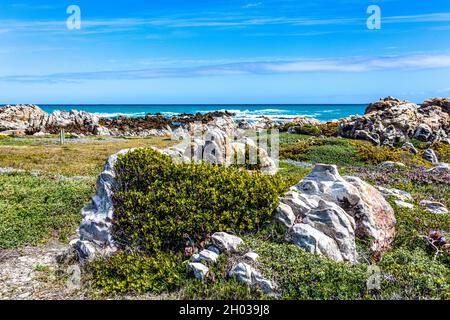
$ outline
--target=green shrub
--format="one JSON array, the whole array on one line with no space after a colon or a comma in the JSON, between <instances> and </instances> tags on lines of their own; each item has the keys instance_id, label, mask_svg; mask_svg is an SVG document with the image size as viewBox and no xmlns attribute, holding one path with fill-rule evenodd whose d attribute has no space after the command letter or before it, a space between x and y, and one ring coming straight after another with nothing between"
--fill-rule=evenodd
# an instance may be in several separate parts
<instances>
[{"instance_id":1,"label":"green shrub","mask_svg":"<svg viewBox=\"0 0 450 320\"><path fill-rule=\"evenodd\" d=\"M327 122L319 125L319 128L324 136L329 137L337 137L338 132L339 122Z\"/></svg>"},{"instance_id":2,"label":"green shrub","mask_svg":"<svg viewBox=\"0 0 450 320\"><path fill-rule=\"evenodd\" d=\"M117 166L118 189L114 197L115 217L114 234L118 242L151 253L163 250L176 250L185 247L187 243L195 244L205 239L212 233L217 231L234 232L240 234L257 231L272 219L273 213L278 204L278 196L288 188L279 176L269 176L256 172L252 173L234 168L229 168L208 164L174 164L170 157L150 149L140 149L120 157Z\"/></svg>"},{"instance_id":3,"label":"green shrub","mask_svg":"<svg viewBox=\"0 0 450 320\"><path fill-rule=\"evenodd\" d=\"M186 274L186 266L183 262L183 255L172 253L159 253L153 256L145 256L137 254L127 254L123 252L119 252L108 259L97 260L91 263L88 268L92 285L96 288L103 289L103 293L108 294L112 294L134 292L151 292L157 294L175 289L185 282Z\"/></svg>"},{"instance_id":4,"label":"green shrub","mask_svg":"<svg viewBox=\"0 0 450 320\"><path fill-rule=\"evenodd\" d=\"M297 134L301 134L313 136L317 136L321 135L321 131L317 126L310 124L306 124L302 126L293 126L292 128L293 132Z\"/></svg>"},{"instance_id":5,"label":"green shrub","mask_svg":"<svg viewBox=\"0 0 450 320\"><path fill-rule=\"evenodd\" d=\"M375 146L369 143L358 143L358 157L363 161L368 164L377 165L383 162L388 161L396 161L394 162L400 161L400 152L399 150L387 147Z\"/></svg>"}]
</instances>

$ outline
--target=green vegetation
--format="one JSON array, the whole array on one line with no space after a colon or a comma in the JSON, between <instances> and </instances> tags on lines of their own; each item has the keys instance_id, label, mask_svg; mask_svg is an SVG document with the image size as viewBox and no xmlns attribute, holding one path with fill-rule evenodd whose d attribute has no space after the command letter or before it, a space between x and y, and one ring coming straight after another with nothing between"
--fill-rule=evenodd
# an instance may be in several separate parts
<instances>
[{"instance_id":1,"label":"green vegetation","mask_svg":"<svg viewBox=\"0 0 450 320\"><path fill-rule=\"evenodd\" d=\"M42 176L36 177L25 173L21 174L0 174L0 249L13 248L28 244L36 245L56 236L64 240L75 231L81 221L80 210L86 204L93 192L93 182L79 181L59 181L55 178Z\"/></svg>"},{"instance_id":2,"label":"green vegetation","mask_svg":"<svg viewBox=\"0 0 450 320\"><path fill-rule=\"evenodd\" d=\"M319 136L321 135L321 131L320 128L314 125L310 124L306 124L302 126L292 126L290 129L293 133L298 134L313 136Z\"/></svg>"},{"instance_id":3,"label":"green vegetation","mask_svg":"<svg viewBox=\"0 0 450 320\"><path fill-rule=\"evenodd\" d=\"M345 139L335 138L325 138L323 139L311 138L306 140L300 140L293 144L281 148L280 152L280 156L285 159L290 159L300 161L305 161L313 163L321 163L343 165L351 165L362 164L362 163L357 154L357 148L353 142Z\"/></svg>"},{"instance_id":4,"label":"green vegetation","mask_svg":"<svg viewBox=\"0 0 450 320\"><path fill-rule=\"evenodd\" d=\"M186 278L186 266L183 262L183 255L171 252L167 253L160 252L153 256L140 255L136 253L127 254L122 252L119 252L109 259L102 259L94 262L89 265L90 278L92 286L103 288L104 294L112 294L134 292L151 292L157 294L175 289L181 285Z\"/></svg>"},{"instance_id":5,"label":"green vegetation","mask_svg":"<svg viewBox=\"0 0 450 320\"><path fill-rule=\"evenodd\" d=\"M185 248L187 240L195 244L205 239L212 233L218 230L229 232L233 231L239 234L256 231L270 221L278 204L278 196L286 191L287 187L279 177L273 177L257 173L252 173L234 168L228 168L207 164L196 165L176 164L167 156L150 149L141 149L120 157L117 167L119 186L119 190L115 196L116 220L115 227L119 242L152 253L162 250Z\"/></svg>"},{"instance_id":6,"label":"green vegetation","mask_svg":"<svg viewBox=\"0 0 450 320\"><path fill-rule=\"evenodd\" d=\"M365 142L333 137L337 127L333 124L319 126L324 139L302 134L281 133L281 154L284 159L293 159L300 163L281 162L279 175L270 177L236 168L223 168L212 165L198 166L175 164L167 157L150 150L139 150L122 157L118 169L121 189L114 200L117 206L115 226L117 238L125 248L109 259L98 260L87 266L86 285L101 289L106 296L131 292L161 294L169 293L173 297L187 299L267 299L261 292L227 277L227 272L237 257L222 254L218 262L210 266L210 273L205 281L196 280L187 271L184 247L201 249L209 243L209 235L216 231L228 231L241 235L246 243L244 250L253 250L259 254L257 266L264 276L278 284L279 299L450 299L450 257L439 253L426 239L431 230L450 231L450 215L436 215L420 208L418 204L423 199L440 201L450 207L450 185L444 176L428 175L416 168L429 165L421 159L423 151L431 146L442 161L450 162L450 146L440 143L432 145L414 142L419 151L417 156L397 148L377 147ZM377 263L382 273L381 291L368 291L366 284L369 274L364 245L359 243L361 263L354 265L334 262L329 259L308 253L294 245L280 242L280 236L267 226L272 218L279 194L302 179L310 172L312 165L319 162L338 164L340 173L355 175L373 184L401 189L411 193L416 206L414 210L395 207L397 235L392 248ZM162 138L136 139L95 139L59 146L55 137L35 138L12 138L0 136L0 166L70 175L89 175L92 179L78 180L60 179L52 175L34 176L28 173L0 174L0 249L16 248L25 245L38 245L56 237L64 241L75 232L81 219L80 211L94 191L94 181L108 155L121 149L153 145L164 148L173 142ZM403 169L382 170L374 166L384 161L401 161L408 166ZM46 265L36 265L35 270L46 273Z\"/></svg>"}]
</instances>

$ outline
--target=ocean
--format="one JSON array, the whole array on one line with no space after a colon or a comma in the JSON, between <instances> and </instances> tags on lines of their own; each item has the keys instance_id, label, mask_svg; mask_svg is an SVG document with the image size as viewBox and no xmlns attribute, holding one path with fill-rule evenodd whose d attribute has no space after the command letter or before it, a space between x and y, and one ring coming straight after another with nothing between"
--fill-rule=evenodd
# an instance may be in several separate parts
<instances>
[{"instance_id":1,"label":"ocean","mask_svg":"<svg viewBox=\"0 0 450 320\"><path fill-rule=\"evenodd\" d=\"M244 119L248 121L254 121L263 116L269 117L276 121L288 121L298 116L302 116L315 118L321 121L327 121L334 120L357 114L363 115L367 104L307 104L285 105L246 105L241 105L38 105L44 110L49 113L58 110L63 110L67 111L74 110L84 111L92 113L102 117L110 118L119 116L134 117L141 117L147 114L153 114L160 113L164 116L172 116L184 113L192 114L199 113L205 113L213 111L228 111L234 113L237 120Z\"/></svg>"}]
</instances>

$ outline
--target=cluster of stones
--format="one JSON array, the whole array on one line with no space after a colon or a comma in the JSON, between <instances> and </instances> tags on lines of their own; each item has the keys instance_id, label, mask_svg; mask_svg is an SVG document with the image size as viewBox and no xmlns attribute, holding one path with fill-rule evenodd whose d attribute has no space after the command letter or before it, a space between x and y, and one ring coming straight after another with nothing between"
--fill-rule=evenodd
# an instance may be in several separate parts
<instances>
[{"instance_id":1,"label":"cluster of stones","mask_svg":"<svg viewBox=\"0 0 450 320\"><path fill-rule=\"evenodd\" d=\"M202 162L213 163L228 166L234 164L245 164L246 154L253 155L254 160L254 164L258 164L262 172L269 174L275 174L277 171L277 165L274 159L269 156L266 148L259 146L253 139L246 137L244 131L236 130L223 130L219 125L210 125L204 129L207 129L205 136L191 136L189 132L180 129L175 133L184 140L176 146L167 148L161 151L171 156L174 160L186 163L195 163Z\"/></svg>"},{"instance_id":2,"label":"cluster of stones","mask_svg":"<svg viewBox=\"0 0 450 320\"><path fill-rule=\"evenodd\" d=\"M341 177L335 165L326 165L318 164L307 177L291 189L281 200L276 219L289 230L290 238L292 242L312 253L324 255L336 261L348 261L352 263L357 263L358 255L357 255L355 239L359 238L370 239L372 252L379 255L388 249L395 236L395 218L393 209L378 190L356 177Z\"/></svg>"},{"instance_id":3,"label":"cluster of stones","mask_svg":"<svg viewBox=\"0 0 450 320\"><path fill-rule=\"evenodd\" d=\"M371 104L367 107L366 112L363 116L354 116L341 120L339 125L338 134L343 137L366 140L378 145L392 146L399 143L408 141L413 138L427 142L443 141L450 144L450 99L440 98L432 99L425 101L421 106L391 97L387 97L375 103Z\"/></svg>"},{"instance_id":4,"label":"cluster of stones","mask_svg":"<svg viewBox=\"0 0 450 320\"><path fill-rule=\"evenodd\" d=\"M208 277L210 270L208 265L214 264L222 253L230 254L237 254L239 251L239 247L243 245L244 243L242 239L236 236L223 232L217 232L211 236L212 245L192 256L188 266L189 270L193 273L196 278L202 280ZM262 276L260 272L255 269L251 264L257 261L258 255L253 252L248 252L239 260L242 260L234 264L228 272L228 276L231 278L235 278L239 281L247 284L247 285L261 288L265 294L272 295L275 293L276 287L271 281Z\"/></svg>"}]
</instances>

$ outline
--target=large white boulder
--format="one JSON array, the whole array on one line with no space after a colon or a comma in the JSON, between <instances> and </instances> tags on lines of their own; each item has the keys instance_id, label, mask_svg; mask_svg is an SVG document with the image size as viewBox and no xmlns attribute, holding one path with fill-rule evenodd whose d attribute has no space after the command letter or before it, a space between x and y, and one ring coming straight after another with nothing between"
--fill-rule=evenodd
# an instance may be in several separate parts
<instances>
[{"instance_id":1,"label":"large white boulder","mask_svg":"<svg viewBox=\"0 0 450 320\"><path fill-rule=\"evenodd\" d=\"M318 164L311 173L296 185L279 202L290 207L296 218L300 223L295 225L291 231L293 242L309 251L325 255L335 260L357 262L357 257L355 241L357 237L369 240L372 251L376 254L383 253L394 239L396 222L393 209L378 190L360 179L355 177L341 177L335 165L328 165ZM285 208L282 212L289 212Z\"/></svg>"}]
</instances>

